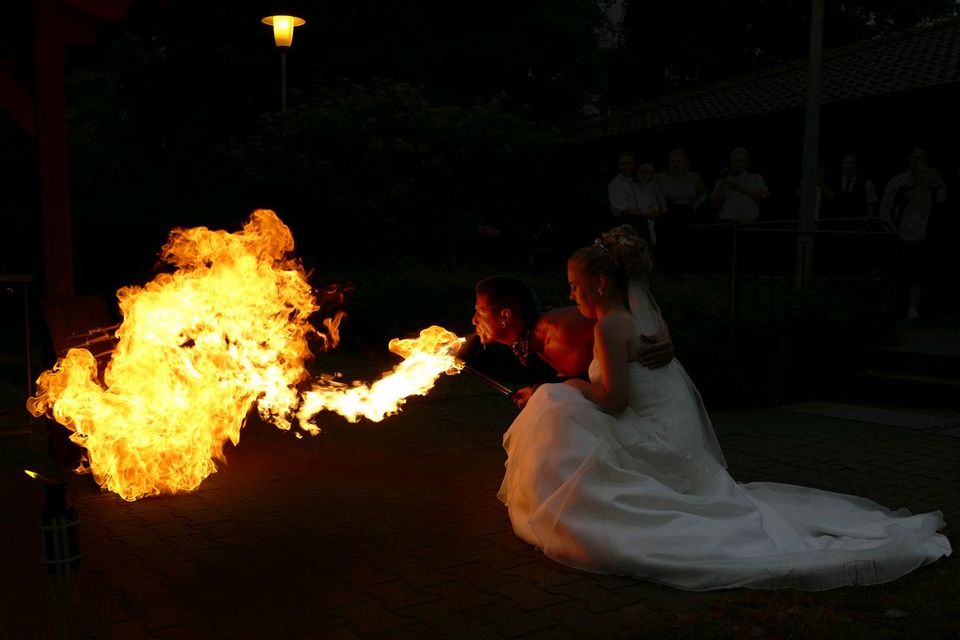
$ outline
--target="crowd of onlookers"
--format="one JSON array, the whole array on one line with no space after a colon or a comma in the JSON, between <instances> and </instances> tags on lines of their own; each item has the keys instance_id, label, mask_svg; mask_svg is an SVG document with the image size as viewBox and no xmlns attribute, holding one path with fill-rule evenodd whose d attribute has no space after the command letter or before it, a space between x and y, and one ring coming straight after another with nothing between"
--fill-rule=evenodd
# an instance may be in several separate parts
<instances>
[{"instance_id":1,"label":"crowd of onlookers","mask_svg":"<svg viewBox=\"0 0 960 640\"><path fill-rule=\"evenodd\" d=\"M695 224L709 222L748 223L760 220L761 204L771 196L762 174L748 171L749 155L745 148L736 148L729 154L729 165L721 171L711 188L690 167L687 154L681 148L670 151L664 171L657 173L651 163L638 163L633 153L623 152L618 159L618 173L610 182L607 190L611 216L614 223L629 223L645 237L657 255L669 256L684 244L686 232ZM946 250L943 243L928 242L936 236L949 237L960 213L948 205L947 186L939 171L930 164L925 149L915 148L907 155L907 170L891 178L880 194L872 180L861 174L858 158L852 154L844 155L836 170L819 170L813 216L820 227L824 221L883 221L884 227L899 235L899 272L907 290L907 317L920 317L922 291L937 260ZM795 194L795 205L799 203L799 188Z\"/></svg>"}]
</instances>

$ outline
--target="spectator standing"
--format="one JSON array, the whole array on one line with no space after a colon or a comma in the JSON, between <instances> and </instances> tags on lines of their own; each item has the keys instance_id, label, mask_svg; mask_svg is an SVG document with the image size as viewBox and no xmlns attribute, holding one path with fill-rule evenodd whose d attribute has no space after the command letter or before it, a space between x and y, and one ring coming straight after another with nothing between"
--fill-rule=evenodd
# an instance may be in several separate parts
<instances>
[{"instance_id":1,"label":"spectator standing","mask_svg":"<svg viewBox=\"0 0 960 640\"><path fill-rule=\"evenodd\" d=\"M730 166L722 171L715 184L711 196L712 204L719 209L718 217L722 220L738 222L747 222L756 220L759 216L759 203L769 197L769 192L761 174L747 172L750 156L745 148L735 148L730 155Z\"/></svg>"},{"instance_id":2,"label":"spectator standing","mask_svg":"<svg viewBox=\"0 0 960 640\"><path fill-rule=\"evenodd\" d=\"M697 211L707 199L708 193L705 184L699 175L690 170L688 155L681 149L675 149L669 153L667 169L658 175L658 182L665 197L667 212L657 220L658 239L669 244L680 244L685 227L695 222Z\"/></svg>"},{"instance_id":3,"label":"spectator standing","mask_svg":"<svg viewBox=\"0 0 960 640\"><path fill-rule=\"evenodd\" d=\"M647 235L650 244L655 246L659 243L657 223L660 217L666 212L667 206L663 193L658 183L653 165L649 163L643 163L638 166L636 174L636 181L639 197L640 215L646 219ZM642 233L637 225L643 225L642 219L635 227L638 233Z\"/></svg>"},{"instance_id":4,"label":"spectator standing","mask_svg":"<svg viewBox=\"0 0 960 640\"><path fill-rule=\"evenodd\" d=\"M641 211L640 194L634 175L636 168L636 163L632 153L626 152L620 154L618 161L618 173L611 181L608 186L608 199L613 220L616 225L627 223L633 225L635 229L647 242L651 242L647 220Z\"/></svg>"},{"instance_id":5,"label":"spectator standing","mask_svg":"<svg viewBox=\"0 0 960 640\"><path fill-rule=\"evenodd\" d=\"M851 218L876 217L879 198L873 182L860 174L858 157L852 154L842 157L840 174L828 178L819 185L822 197L819 218Z\"/></svg>"},{"instance_id":6,"label":"spectator standing","mask_svg":"<svg viewBox=\"0 0 960 640\"><path fill-rule=\"evenodd\" d=\"M892 178L886 186L880 209L880 217L891 222L898 230L901 244L900 259L901 271L909 287L907 317L912 320L920 317L919 310L924 282L928 274L928 225L935 206L946 204L948 192L939 172L928 164L928 157L925 149L915 148L907 155L908 170Z\"/></svg>"}]
</instances>

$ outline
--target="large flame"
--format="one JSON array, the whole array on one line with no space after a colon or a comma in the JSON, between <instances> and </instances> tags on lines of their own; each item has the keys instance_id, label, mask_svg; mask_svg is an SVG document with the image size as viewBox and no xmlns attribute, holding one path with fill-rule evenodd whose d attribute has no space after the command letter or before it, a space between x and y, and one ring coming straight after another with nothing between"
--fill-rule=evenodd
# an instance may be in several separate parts
<instances>
[{"instance_id":1,"label":"large flame","mask_svg":"<svg viewBox=\"0 0 960 640\"><path fill-rule=\"evenodd\" d=\"M297 416L301 425L306 425L322 410L335 411L354 423L362 417L377 422L398 411L406 398L412 395L423 395L430 391L440 374L458 372L462 367L455 355L464 339L438 326L432 326L421 331L418 339L393 339L389 344L390 351L405 358L402 362L371 385L357 382L349 386L326 377L314 384L313 388L303 394L303 402Z\"/></svg>"},{"instance_id":2,"label":"large flame","mask_svg":"<svg viewBox=\"0 0 960 640\"><path fill-rule=\"evenodd\" d=\"M464 340L440 327L425 328L418 339L392 340L388 349L405 358L395 369L370 386L358 382L349 387L324 374L302 398L295 387L308 377L303 363L311 356L307 336L316 335L322 348L336 347L341 312L322 321L326 332L318 332L307 320L319 307L300 263L290 256L294 245L290 231L271 210L256 210L241 232L212 231L206 228L174 229L161 255L176 271L160 275L144 287L126 287L117 292L123 321L116 332L117 346L100 382L97 359L87 349L72 349L37 381L37 395L27 400L28 409L36 416L48 414L72 431L71 440L85 447L87 467L100 485L131 501L145 496L194 490L215 469L227 440L235 444L250 409L255 405L261 417L282 429L290 429L295 414L302 429L314 435L320 430L310 422L322 410L336 411L354 423L362 416L377 422L398 411L408 395L427 393L441 373L460 371L454 354Z\"/></svg>"},{"instance_id":3,"label":"large flame","mask_svg":"<svg viewBox=\"0 0 960 640\"><path fill-rule=\"evenodd\" d=\"M37 380L37 395L27 401L33 415L49 414L72 431L71 439L86 448L88 465L98 483L129 501L154 494L194 490L216 468L213 460L222 459L226 440L238 443L240 430L251 407L256 404L261 417L286 430L300 400L295 385L307 377L303 361L311 355L306 337L317 332L307 319L318 307L300 262L290 257L294 244L290 231L271 210L256 210L241 232L212 231L206 228L174 229L162 252L163 259L177 268L174 273L162 274L143 287L129 286L117 292L123 321L117 332L118 345L100 383L96 360L88 350L74 349ZM331 343L336 338L336 322L328 325Z\"/></svg>"}]
</instances>

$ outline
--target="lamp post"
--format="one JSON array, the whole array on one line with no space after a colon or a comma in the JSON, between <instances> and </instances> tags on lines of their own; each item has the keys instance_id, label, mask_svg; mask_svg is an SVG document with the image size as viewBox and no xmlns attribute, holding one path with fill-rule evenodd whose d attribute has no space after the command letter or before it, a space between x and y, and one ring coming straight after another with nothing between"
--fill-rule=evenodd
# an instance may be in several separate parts
<instances>
[{"instance_id":1,"label":"lamp post","mask_svg":"<svg viewBox=\"0 0 960 640\"><path fill-rule=\"evenodd\" d=\"M276 46L280 49L281 71L281 112L285 114L287 106L286 75L286 52L292 45L294 28L305 24L305 19L290 15L272 15L262 18L261 22L272 27Z\"/></svg>"}]
</instances>

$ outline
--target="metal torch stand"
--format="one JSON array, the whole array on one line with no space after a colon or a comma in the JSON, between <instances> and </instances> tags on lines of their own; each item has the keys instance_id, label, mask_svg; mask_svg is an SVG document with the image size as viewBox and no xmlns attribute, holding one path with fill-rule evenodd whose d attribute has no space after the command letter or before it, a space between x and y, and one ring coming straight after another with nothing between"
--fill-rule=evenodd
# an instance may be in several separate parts
<instances>
[{"instance_id":1,"label":"metal torch stand","mask_svg":"<svg viewBox=\"0 0 960 640\"><path fill-rule=\"evenodd\" d=\"M76 613L78 609L78 594L74 584L75 578L74 574L79 570L82 556L79 547L79 533L77 512L74 508L58 507L64 497L65 486L61 483L46 486L47 506L40 516L40 527L42 546L41 562L47 578L47 587L55 630L55 637L64 640L76 637Z\"/></svg>"}]
</instances>

